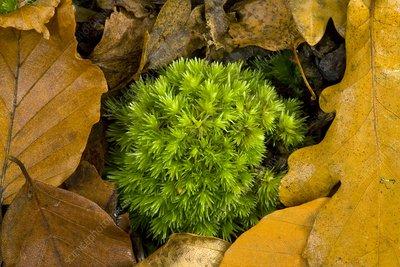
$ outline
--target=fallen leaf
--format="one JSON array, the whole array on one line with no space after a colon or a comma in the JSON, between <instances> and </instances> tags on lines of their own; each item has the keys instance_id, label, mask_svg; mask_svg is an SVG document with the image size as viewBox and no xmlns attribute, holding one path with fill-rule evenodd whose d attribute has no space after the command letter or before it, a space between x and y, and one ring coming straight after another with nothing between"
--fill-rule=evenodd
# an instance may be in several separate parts
<instances>
[{"instance_id":1,"label":"fallen leaf","mask_svg":"<svg viewBox=\"0 0 400 267\"><path fill-rule=\"evenodd\" d=\"M205 45L204 41L202 39L196 32L196 30L190 27L197 18L193 15L196 13L191 13L191 4L190 0L167 0L161 9L151 32L146 34L145 35L143 52L139 69L137 76L145 69L155 69L166 65L178 58L186 56Z\"/></svg>"},{"instance_id":2,"label":"fallen leaf","mask_svg":"<svg viewBox=\"0 0 400 267\"><path fill-rule=\"evenodd\" d=\"M82 161L75 172L65 181L65 189L78 194L94 202L100 206L104 210L111 215L113 215L115 211L117 203L117 195L115 187L113 183L103 180L99 175L95 167L86 161Z\"/></svg>"},{"instance_id":3,"label":"fallen leaf","mask_svg":"<svg viewBox=\"0 0 400 267\"><path fill-rule=\"evenodd\" d=\"M288 0L288 6L290 9L299 31L308 44L315 45L320 41L324 34L329 19L332 18L336 28L339 33L344 37L346 25L346 11L349 0L307 0L303 1L295 0Z\"/></svg>"},{"instance_id":4,"label":"fallen leaf","mask_svg":"<svg viewBox=\"0 0 400 267\"><path fill-rule=\"evenodd\" d=\"M148 17L141 19L136 18L125 11L114 11L106 22L103 36L101 40L94 50L91 56L92 61L102 69L106 77L110 90L118 89L123 87L129 83L139 66L142 49L144 33L152 27L154 21Z\"/></svg>"},{"instance_id":5,"label":"fallen leaf","mask_svg":"<svg viewBox=\"0 0 400 267\"><path fill-rule=\"evenodd\" d=\"M60 2L60 0L38 0L28 5L26 5L20 8L16 11L9 13L0 15L0 31L2 31L1 27L2 28L12 28L23 31L34 30L41 34L43 34L44 38L48 39L50 35L49 31L46 26L46 22L47 24L53 16L56 8Z\"/></svg>"},{"instance_id":6,"label":"fallen leaf","mask_svg":"<svg viewBox=\"0 0 400 267\"><path fill-rule=\"evenodd\" d=\"M286 5L286 0L272 0L268 1L262 0L246 0L239 3L233 7L233 10L237 12L238 17L240 18L238 22L232 23L230 26L229 33L232 38L235 45L241 46L256 45L268 50L275 51L285 49L292 49L303 41L301 36L294 21L290 11Z\"/></svg>"},{"instance_id":7,"label":"fallen leaf","mask_svg":"<svg viewBox=\"0 0 400 267\"><path fill-rule=\"evenodd\" d=\"M255 226L241 235L226 251L220 267L237 266L283 266L307 266L305 259L301 255L305 245L316 215L320 209L328 200L328 198L323 198L298 206L276 211L266 216Z\"/></svg>"},{"instance_id":8,"label":"fallen leaf","mask_svg":"<svg viewBox=\"0 0 400 267\"><path fill-rule=\"evenodd\" d=\"M225 251L230 245L230 243L217 238L200 236L192 234L172 234L166 244L160 248L143 261L136 266L167 266L171 267L188 266L219 266Z\"/></svg>"},{"instance_id":9,"label":"fallen leaf","mask_svg":"<svg viewBox=\"0 0 400 267\"><path fill-rule=\"evenodd\" d=\"M228 32L229 26L229 22L228 17L225 12L223 8L227 0L204 0L205 11L205 15L208 26L210 30L210 34L213 41L217 48L225 46L225 39Z\"/></svg>"},{"instance_id":10,"label":"fallen leaf","mask_svg":"<svg viewBox=\"0 0 400 267\"><path fill-rule=\"evenodd\" d=\"M133 13L136 18L141 18L148 17L150 14L148 10L147 11L147 7L151 7L154 5L150 2L152 1L144 0L115 0L115 5L120 6L121 6L131 13ZM97 0L100 1L108 1L106 0Z\"/></svg>"},{"instance_id":11,"label":"fallen leaf","mask_svg":"<svg viewBox=\"0 0 400 267\"><path fill-rule=\"evenodd\" d=\"M116 226L110 216L96 204L72 192L54 187L33 179L23 170L27 181L10 206L5 215L2 228L2 251L6 266L106 266L133 266L133 257L129 235Z\"/></svg>"},{"instance_id":12,"label":"fallen leaf","mask_svg":"<svg viewBox=\"0 0 400 267\"><path fill-rule=\"evenodd\" d=\"M41 34L34 31L19 31L12 27L2 28L6 25L19 25L17 28L24 28L18 23L25 20L28 11L19 11L14 13L9 17L0 16L0 137L0 175L1 185L4 189L4 201L7 205L23 185L24 179L19 169L13 165L9 166L6 157L10 155L17 157L25 163L29 172L35 177L40 177L41 181L57 186L61 184L75 169L79 163L81 155L86 143L91 127L99 118L100 101L101 95L107 88L104 76L99 68L93 65L89 61L80 59L76 52L77 43L74 36L75 30L75 24L73 8L70 0L62 1L56 11L56 15L46 24L46 20L40 21L35 21L35 29L49 29L50 36L48 40L44 39ZM41 10L37 5L25 5L22 10L29 9L32 18L45 16L39 12L44 12L48 9Z\"/></svg>"},{"instance_id":13,"label":"fallen leaf","mask_svg":"<svg viewBox=\"0 0 400 267\"><path fill-rule=\"evenodd\" d=\"M82 155L81 161L86 161L93 165L96 169L99 174L102 175L104 171L106 163L106 155L108 150L108 146L106 138L106 127L103 121L101 121L93 125L90 133L85 149Z\"/></svg>"},{"instance_id":14,"label":"fallen leaf","mask_svg":"<svg viewBox=\"0 0 400 267\"><path fill-rule=\"evenodd\" d=\"M340 180L340 187L326 206L322 208L316 219L309 238L305 254L311 266L397 266L400 231L398 224L398 208L400 204L400 160L398 156L400 149L400 102L397 96L399 91L400 47L400 1L365 0L352 0L348 5L346 37L347 68L342 82L323 91L320 100L320 105L325 112L335 112L336 116L324 139L320 144L296 151L289 159L289 172L283 179L280 190L281 200L288 205L294 205L327 195Z\"/></svg>"}]
</instances>

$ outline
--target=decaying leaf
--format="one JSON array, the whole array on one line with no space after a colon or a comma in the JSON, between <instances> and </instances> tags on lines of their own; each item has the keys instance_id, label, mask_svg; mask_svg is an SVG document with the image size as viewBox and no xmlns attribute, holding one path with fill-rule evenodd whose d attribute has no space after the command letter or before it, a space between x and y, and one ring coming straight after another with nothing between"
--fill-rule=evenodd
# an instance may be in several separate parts
<instances>
[{"instance_id":1,"label":"decaying leaf","mask_svg":"<svg viewBox=\"0 0 400 267\"><path fill-rule=\"evenodd\" d=\"M139 69L138 74L142 72L143 69L155 69L166 65L179 57L187 56L197 49L205 45L204 41L202 39L191 26L196 19L191 10L191 0L167 0L161 9L151 32L145 35L144 46Z\"/></svg>"},{"instance_id":2,"label":"decaying leaf","mask_svg":"<svg viewBox=\"0 0 400 267\"><path fill-rule=\"evenodd\" d=\"M50 35L49 31L46 26L46 25L53 16L56 8L60 2L60 0L38 0L29 5L26 5L17 10L17 11L6 14L0 15L0 31L2 31L1 27L2 28L8 28L8 27L24 31L32 30L36 30L38 33L43 34L44 38L48 39ZM1 49L2 52L6 50Z\"/></svg>"},{"instance_id":3,"label":"decaying leaf","mask_svg":"<svg viewBox=\"0 0 400 267\"><path fill-rule=\"evenodd\" d=\"M102 209L106 211L110 214L114 214L117 203L117 195L115 185L110 182L103 180L99 175L95 167L86 161L82 161L75 172L65 181L65 185L66 189L70 191L78 194L94 202L99 205Z\"/></svg>"},{"instance_id":4,"label":"decaying leaf","mask_svg":"<svg viewBox=\"0 0 400 267\"><path fill-rule=\"evenodd\" d=\"M171 266L169 267L177 266L219 266L224 253L231 244L221 239L216 238L199 236L191 234L172 234L167 242L167 243L143 261L136 266Z\"/></svg>"},{"instance_id":5,"label":"decaying leaf","mask_svg":"<svg viewBox=\"0 0 400 267\"><path fill-rule=\"evenodd\" d=\"M332 18L336 28L339 33L344 36L346 24L346 11L349 0L301 0L303 1L295 0L288 0L288 6L290 9L299 31L307 42L311 45L317 44L323 36L329 19Z\"/></svg>"},{"instance_id":6,"label":"decaying leaf","mask_svg":"<svg viewBox=\"0 0 400 267\"><path fill-rule=\"evenodd\" d=\"M225 42L225 36L228 32L229 26L229 21L223 7L227 0L205 0L204 2L205 10L205 14L207 25L209 28L211 37L214 43L218 47L223 47Z\"/></svg>"},{"instance_id":7,"label":"decaying leaf","mask_svg":"<svg viewBox=\"0 0 400 267\"><path fill-rule=\"evenodd\" d=\"M132 266L133 260L129 235L115 225L111 217L96 204L72 192L54 187L33 179L24 171L28 181L22 188L8 209L3 221L2 232L2 251L6 266L111 266Z\"/></svg>"},{"instance_id":8,"label":"decaying leaf","mask_svg":"<svg viewBox=\"0 0 400 267\"><path fill-rule=\"evenodd\" d=\"M240 236L230 247L225 253L223 260L220 267L248 266L290 266L294 267L301 266L307 266L306 261L301 255L306 243L309 234L315 218L321 207L326 204L329 198L321 198L305 204L298 206L276 211L265 217L255 226Z\"/></svg>"},{"instance_id":9,"label":"decaying leaf","mask_svg":"<svg viewBox=\"0 0 400 267\"><path fill-rule=\"evenodd\" d=\"M92 53L91 58L94 63L101 67L101 68L105 74L110 90L121 88L130 82L133 76L136 72L139 66L140 60L140 56L142 52L143 39L144 33L150 29L154 22L150 17L145 17L141 19L136 18L123 10L121 11L115 11L106 22L103 37Z\"/></svg>"},{"instance_id":10,"label":"decaying leaf","mask_svg":"<svg viewBox=\"0 0 400 267\"><path fill-rule=\"evenodd\" d=\"M106 163L106 157L108 145L106 138L106 127L102 120L93 126L90 133L85 149L82 155L81 161L86 161L93 165L96 169L99 174L102 175L104 171Z\"/></svg>"},{"instance_id":11,"label":"decaying leaf","mask_svg":"<svg viewBox=\"0 0 400 267\"><path fill-rule=\"evenodd\" d=\"M10 26L26 29L18 23L37 17L43 17L49 8L43 10L35 5L28 5L6 17L0 16L0 156L0 178L5 191L4 200L8 204L24 183L23 176L18 168L6 161L6 156L11 155L17 157L25 163L29 172L35 177L46 183L58 186L73 172L79 163L80 157L86 143L92 124L99 119L100 97L107 87L104 76L99 68L94 66L88 61L80 59L76 54L75 25L73 8L70 0L66 0L57 8L55 16L46 24L47 20L36 21L31 26L41 32L45 32L45 28L49 29L50 36L48 40L44 39L41 34L34 31L20 31ZM28 15L25 10L30 10Z\"/></svg>"},{"instance_id":12,"label":"decaying leaf","mask_svg":"<svg viewBox=\"0 0 400 267\"><path fill-rule=\"evenodd\" d=\"M290 11L286 5L286 0L271 0L267 1L263 0L245 0L235 5L234 10L238 13L239 21L230 25L229 33L233 39L233 43L240 46L256 45L268 50L275 51L285 49L292 49L304 40L302 38L297 29L297 28Z\"/></svg>"},{"instance_id":13,"label":"decaying leaf","mask_svg":"<svg viewBox=\"0 0 400 267\"><path fill-rule=\"evenodd\" d=\"M280 190L281 200L288 205L296 205L328 194L331 188L340 181L340 187L326 206L322 208L317 217L309 238L305 254L311 266L397 266L399 261L398 250L400 243L400 228L398 224L398 208L400 204L400 160L398 156L400 149L400 101L397 97L399 90L400 48L400 1L368 0L351 0L348 6L346 36L347 70L341 83L324 90L320 99L321 106L325 112L336 112L336 116L324 139L320 144L297 151L289 158L289 173L284 177Z\"/></svg>"}]
</instances>

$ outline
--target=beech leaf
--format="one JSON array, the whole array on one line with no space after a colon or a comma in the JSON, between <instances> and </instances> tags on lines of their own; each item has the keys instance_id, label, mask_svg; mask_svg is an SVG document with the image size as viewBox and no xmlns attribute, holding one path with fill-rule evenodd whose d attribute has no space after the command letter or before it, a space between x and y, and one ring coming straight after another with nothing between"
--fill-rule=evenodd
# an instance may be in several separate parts
<instances>
[{"instance_id":1,"label":"beech leaf","mask_svg":"<svg viewBox=\"0 0 400 267\"><path fill-rule=\"evenodd\" d=\"M99 205L102 209L106 211L111 215L113 215L115 211L117 203L117 196L116 189L114 184L108 181L103 180L99 175L95 167L91 164L85 161L82 161L75 172L65 181L65 185L66 189L70 191L78 194L94 202Z\"/></svg>"},{"instance_id":2,"label":"beech leaf","mask_svg":"<svg viewBox=\"0 0 400 267\"><path fill-rule=\"evenodd\" d=\"M263 0L248 0L240 2L234 6L234 10L238 13L239 21L230 25L229 34L233 39L233 43L240 46L256 45L268 50L275 51L285 49L292 49L304 40L303 39L298 31L290 11L286 5L286 0L271 0L267 1Z\"/></svg>"},{"instance_id":3,"label":"beech leaf","mask_svg":"<svg viewBox=\"0 0 400 267\"><path fill-rule=\"evenodd\" d=\"M328 200L328 198L321 198L311 202L298 206L276 211L266 216L255 226L241 235L230 247L225 253L223 260L220 267L240 266L294 266L307 266L306 261L302 256L302 253L315 218L320 209Z\"/></svg>"},{"instance_id":4,"label":"beech leaf","mask_svg":"<svg viewBox=\"0 0 400 267\"><path fill-rule=\"evenodd\" d=\"M96 204L72 192L54 187L33 179L29 177L21 162L16 160L22 169L27 181L8 209L2 225L2 249L4 260L7 266L64 266L68 265L75 266L132 266L133 258L129 235L115 225L111 217Z\"/></svg>"},{"instance_id":5,"label":"beech leaf","mask_svg":"<svg viewBox=\"0 0 400 267\"><path fill-rule=\"evenodd\" d=\"M143 40L145 32L149 30L155 21L149 17L137 18L131 15L127 12L122 10L119 12L115 12L111 14L110 18L106 20L103 36L101 40L94 50L91 56L92 61L100 67L105 74L110 90L118 89L124 87L129 83L136 72L139 66L142 50Z\"/></svg>"},{"instance_id":6,"label":"beech leaf","mask_svg":"<svg viewBox=\"0 0 400 267\"><path fill-rule=\"evenodd\" d=\"M192 234L172 234L166 244L160 248L143 261L138 264L139 267L150 266L167 266L171 267L188 266L219 266L225 251L230 245L230 243L217 238L200 236Z\"/></svg>"},{"instance_id":7,"label":"beech leaf","mask_svg":"<svg viewBox=\"0 0 400 267\"><path fill-rule=\"evenodd\" d=\"M324 139L320 144L298 150L289 157L289 173L283 178L280 190L281 200L287 205L296 205L328 194L340 180L340 187L326 206L322 208L316 219L309 238L305 254L311 266L397 266L399 261L398 253L400 230L398 226L398 208L400 204L400 160L398 156L400 149L400 101L398 97L399 87L400 52L400 1L368 0L353 0L348 4L346 38L347 68L343 80L338 84L324 90L320 98L320 105L325 112L335 112L336 116Z\"/></svg>"},{"instance_id":8,"label":"beech leaf","mask_svg":"<svg viewBox=\"0 0 400 267\"><path fill-rule=\"evenodd\" d=\"M60 2L60 0L37 0L30 4L22 7L17 10L17 11L1 15L0 16L0 32L2 28L8 28L8 27L23 31L34 30L44 35L44 38L48 39L50 35L49 31L45 25L53 16L56 8Z\"/></svg>"},{"instance_id":9,"label":"beech leaf","mask_svg":"<svg viewBox=\"0 0 400 267\"><path fill-rule=\"evenodd\" d=\"M25 163L30 174L51 185L58 186L73 173L79 162L92 126L99 118L100 101L101 95L107 88L106 82L100 69L92 64L87 60L83 60L77 55L76 50L74 11L70 0L65 0L57 7L55 16L46 24L46 19L40 22L41 27L47 27L50 35L48 40L44 39L41 34L34 31L18 31L20 21L31 21L26 19L24 11L15 11L6 19L1 15L0 35L0 179L4 188L4 202L8 204L24 183L24 179L20 171L14 164L10 166L6 159L10 155L18 158ZM21 10L30 9L32 18L45 16L35 12L48 12L37 7L42 2L39 0L36 6L24 6ZM12 26L5 29L5 25ZM4 24L5 19L9 24Z\"/></svg>"}]
</instances>

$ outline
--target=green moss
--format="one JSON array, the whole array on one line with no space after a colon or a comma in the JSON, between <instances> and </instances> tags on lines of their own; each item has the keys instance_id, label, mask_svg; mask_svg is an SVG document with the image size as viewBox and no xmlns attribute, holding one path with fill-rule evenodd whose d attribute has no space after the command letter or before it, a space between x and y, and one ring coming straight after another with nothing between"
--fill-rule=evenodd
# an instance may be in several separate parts
<instances>
[{"instance_id":1,"label":"green moss","mask_svg":"<svg viewBox=\"0 0 400 267\"><path fill-rule=\"evenodd\" d=\"M303 80L297 66L292 59L293 56L291 51L287 50L285 51L277 52L268 57L264 58L257 58L250 62L250 66L255 69L263 73L266 79L270 80L275 84L283 86L286 90L289 89L291 90L290 95L294 95L300 98L304 93L304 85Z\"/></svg>"},{"instance_id":2,"label":"green moss","mask_svg":"<svg viewBox=\"0 0 400 267\"><path fill-rule=\"evenodd\" d=\"M282 100L273 88L260 72L243 69L240 63L232 63L225 66L218 63L209 63L203 60L181 60L173 63L161 72L157 79L140 80L127 91L121 99L108 101L107 105L109 116L113 121L109 129L108 136L114 147L109 175L110 179L116 181L120 189L123 205L129 208L133 219L133 227L139 227L148 233L153 238L161 242L174 232L190 232L202 235L220 237L228 240L257 222L259 218L275 208L277 200L277 188L280 176L260 166L266 151L266 145L292 147L297 145L303 141L305 129L299 110L300 106L296 100Z\"/></svg>"},{"instance_id":3,"label":"green moss","mask_svg":"<svg viewBox=\"0 0 400 267\"><path fill-rule=\"evenodd\" d=\"M18 7L18 1L16 0L0 0L0 14L3 14L11 12L17 9Z\"/></svg>"}]
</instances>

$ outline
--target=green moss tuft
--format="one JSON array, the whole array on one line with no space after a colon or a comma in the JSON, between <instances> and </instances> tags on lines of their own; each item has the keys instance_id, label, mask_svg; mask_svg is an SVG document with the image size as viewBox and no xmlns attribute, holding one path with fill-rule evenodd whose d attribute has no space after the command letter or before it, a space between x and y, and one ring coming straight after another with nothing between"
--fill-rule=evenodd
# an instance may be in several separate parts
<instances>
[{"instance_id":1,"label":"green moss tuft","mask_svg":"<svg viewBox=\"0 0 400 267\"><path fill-rule=\"evenodd\" d=\"M18 8L18 1L16 0L0 0L0 14L5 14L14 11Z\"/></svg>"},{"instance_id":2,"label":"green moss tuft","mask_svg":"<svg viewBox=\"0 0 400 267\"><path fill-rule=\"evenodd\" d=\"M277 187L280 178L271 171L260 167L266 148L265 144L292 147L301 143L304 137L305 127L299 111L300 105L296 100L282 100L260 72L243 69L240 63L232 63L225 66L218 63L209 63L200 59L186 60L182 59L173 63L162 71L157 79L140 80L129 89L121 99L108 101L107 105L109 116L113 121L108 132L109 139L115 144L109 178L117 182L120 189L123 205L129 208L132 214L134 227L145 229L151 236L159 241L164 241L172 232L190 232L202 235L219 237L229 239L256 223L259 218L275 208L277 200Z\"/></svg>"}]
</instances>

